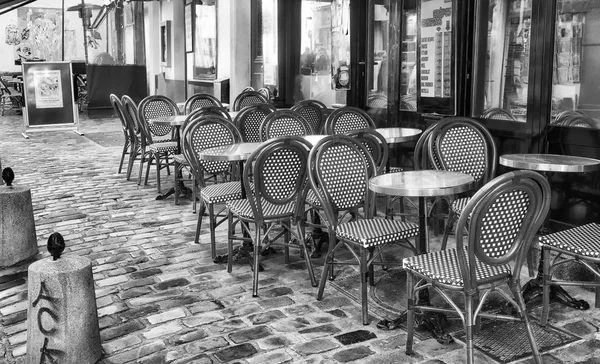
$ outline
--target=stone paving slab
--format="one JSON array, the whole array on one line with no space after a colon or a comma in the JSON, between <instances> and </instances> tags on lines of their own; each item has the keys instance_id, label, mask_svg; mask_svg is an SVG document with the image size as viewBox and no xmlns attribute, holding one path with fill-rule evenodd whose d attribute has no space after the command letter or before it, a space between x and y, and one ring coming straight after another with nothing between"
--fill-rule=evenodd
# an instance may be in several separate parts
<instances>
[{"instance_id":1,"label":"stone paving slab","mask_svg":"<svg viewBox=\"0 0 600 364\"><path fill-rule=\"evenodd\" d=\"M65 254L84 256L92 260L103 352L101 363L338 363L451 363L464 361L464 346L460 343L444 346L431 339L414 343L415 352L411 357L404 354L405 336L404 331L383 331L376 328L376 319L366 326L361 324L360 306L330 287L326 288L324 301L316 301L316 288L311 286L302 260L296 252L291 253L292 264L285 266L282 254L266 257L263 263L266 269L260 276L259 297L251 297L252 273L247 264L236 264L231 275L226 272L226 265L211 262L207 223L203 225L200 245L193 244L197 217L193 212L191 202L184 199L178 207L172 197L164 201L156 201L155 172L150 173L148 186L137 186L137 163L130 181L117 172L121 147L104 147L70 131L33 131L27 141L21 137L21 116L8 115L0 119L0 155L3 167L12 167L16 176L15 184L30 186L40 253L32 260L0 270L0 363L25 363L26 352L27 267L31 262L50 256L45 250L47 236L56 230L65 236L67 246ZM551 315L552 324L581 336L583 340L545 355L546 362L592 363L600 354L600 316L597 309L579 312L557 305ZM83 132L110 132L121 130L117 119L89 119L82 117L81 128ZM219 254L226 251L226 231L224 225L217 230ZM160 180L165 190L173 185L172 177L163 172ZM593 301L592 293L574 288L577 296ZM491 359L477 352L477 363L494 363ZM319 278L323 258L315 260L315 272ZM533 315L539 317L539 310L534 310Z\"/></svg>"}]
</instances>

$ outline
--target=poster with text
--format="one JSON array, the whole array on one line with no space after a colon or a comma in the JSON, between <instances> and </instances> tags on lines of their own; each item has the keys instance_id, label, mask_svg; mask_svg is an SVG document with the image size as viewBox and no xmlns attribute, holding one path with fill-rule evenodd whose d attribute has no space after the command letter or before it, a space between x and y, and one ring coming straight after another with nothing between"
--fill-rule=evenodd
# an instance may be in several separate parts
<instances>
[{"instance_id":1,"label":"poster with text","mask_svg":"<svg viewBox=\"0 0 600 364\"><path fill-rule=\"evenodd\" d=\"M37 71L32 71L35 85L35 101L37 109L56 108L63 108L62 88L60 82L61 74L60 70L39 70Z\"/></svg>"},{"instance_id":2,"label":"poster with text","mask_svg":"<svg viewBox=\"0 0 600 364\"><path fill-rule=\"evenodd\" d=\"M421 97L451 97L452 93L452 68L451 64L452 50L452 0L422 0L420 10L421 31L420 38L420 67Z\"/></svg>"}]
</instances>

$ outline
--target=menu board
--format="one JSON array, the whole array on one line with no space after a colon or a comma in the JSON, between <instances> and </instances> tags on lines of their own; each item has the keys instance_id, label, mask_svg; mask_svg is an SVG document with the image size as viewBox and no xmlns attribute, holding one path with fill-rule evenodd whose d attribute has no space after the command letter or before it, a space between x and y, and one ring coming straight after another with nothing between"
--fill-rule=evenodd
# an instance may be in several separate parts
<instances>
[{"instance_id":1,"label":"menu board","mask_svg":"<svg viewBox=\"0 0 600 364\"><path fill-rule=\"evenodd\" d=\"M420 97L433 97L442 98L452 97L452 16L452 0L422 0L420 8L420 19L421 23L420 42L420 79L421 85Z\"/></svg>"}]
</instances>

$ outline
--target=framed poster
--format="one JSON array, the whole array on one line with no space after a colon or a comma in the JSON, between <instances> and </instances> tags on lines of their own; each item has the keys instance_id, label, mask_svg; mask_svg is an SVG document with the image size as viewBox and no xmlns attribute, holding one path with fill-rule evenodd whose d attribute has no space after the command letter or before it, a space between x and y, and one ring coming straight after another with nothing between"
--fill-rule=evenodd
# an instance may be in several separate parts
<instances>
[{"instance_id":1,"label":"framed poster","mask_svg":"<svg viewBox=\"0 0 600 364\"><path fill-rule=\"evenodd\" d=\"M78 110L74 98L72 66L70 62L26 62L22 63L23 73L25 107L23 113L24 120L23 137L28 138L26 132L29 127L70 126L75 126L78 134L79 125Z\"/></svg>"},{"instance_id":2,"label":"framed poster","mask_svg":"<svg viewBox=\"0 0 600 364\"><path fill-rule=\"evenodd\" d=\"M194 48L193 35L194 35L193 8L192 3L186 4L184 9L185 27L185 48L186 52L193 52Z\"/></svg>"},{"instance_id":3,"label":"framed poster","mask_svg":"<svg viewBox=\"0 0 600 364\"><path fill-rule=\"evenodd\" d=\"M161 63L163 66L170 67L171 65L171 46L172 48L171 39L171 21L167 20L161 24L160 34L161 38L161 54L160 52L161 58Z\"/></svg>"}]
</instances>

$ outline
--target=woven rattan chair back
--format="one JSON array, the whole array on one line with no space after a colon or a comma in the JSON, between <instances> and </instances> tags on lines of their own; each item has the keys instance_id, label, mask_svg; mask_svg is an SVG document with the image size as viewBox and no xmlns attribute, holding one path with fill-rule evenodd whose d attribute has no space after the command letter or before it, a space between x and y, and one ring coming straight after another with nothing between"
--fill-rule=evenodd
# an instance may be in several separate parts
<instances>
[{"instance_id":1,"label":"woven rattan chair back","mask_svg":"<svg viewBox=\"0 0 600 364\"><path fill-rule=\"evenodd\" d=\"M172 126L168 125L153 125L148 123L148 120L157 118L173 116L179 115L179 110L176 103L168 97L160 95L151 95L143 99L138 106L138 120L147 126L144 127L148 129L153 137L167 135L172 132Z\"/></svg>"},{"instance_id":2,"label":"woven rattan chair back","mask_svg":"<svg viewBox=\"0 0 600 364\"><path fill-rule=\"evenodd\" d=\"M367 101L367 106L371 108L387 108L388 104L388 100L386 96L382 94L370 94Z\"/></svg>"},{"instance_id":3,"label":"woven rattan chair back","mask_svg":"<svg viewBox=\"0 0 600 364\"><path fill-rule=\"evenodd\" d=\"M184 108L184 113L188 114L196 110L201 108L213 106L222 107L222 103L215 97L212 95L203 93L199 93L191 96L186 100Z\"/></svg>"},{"instance_id":4,"label":"woven rattan chair back","mask_svg":"<svg viewBox=\"0 0 600 364\"><path fill-rule=\"evenodd\" d=\"M564 126L576 127L585 128L597 128L596 122L591 118L585 115L579 114L573 114L564 118L559 125Z\"/></svg>"},{"instance_id":5,"label":"woven rattan chair back","mask_svg":"<svg viewBox=\"0 0 600 364\"><path fill-rule=\"evenodd\" d=\"M217 106L208 106L206 107L198 108L189 113L184 123L181 128L182 132L186 128L190 120L198 118L202 116L218 116L223 118L227 120L233 124L230 114L221 107Z\"/></svg>"},{"instance_id":6,"label":"woven rattan chair back","mask_svg":"<svg viewBox=\"0 0 600 364\"><path fill-rule=\"evenodd\" d=\"M554 125L562 125L563 122L568 118L575 115L584 115L586 114L579 110L564 110L559 113L556 116L553 122L551 123Z\"/></svg>"},{"instance_id":7,"label":"woven rattan chair back","mask_svg":"<svg viewBox=\"0 0 600 364\"><path fill-rule=\"evenodd\" d=\"M472 119L456 117L457 118L447 118L437 123L428 142L430 155L438 156L441 169L470 174L474 177L476 183L480 186L491 180L495 175L498 157L494 140L488 130Z\"/></svg>"},{"instance_id":8,"label":"woven rattan chair back","mask_svg":"<svg viewBox=\"0 0 600 364\"><path fill-rule=\"evenodd\" d=\"M417 101L415 96L413 95L403 95L402 97L401 95L400 108L401 110L416 111L417 111Z\"/></svg>"},{"instance_id":9,"label":"woven rattan chair back","mask_svg":"<svg viewBox=\"0 0 600 364\"><path fill-rule=\"evenodd\" d=\"M209 148L237 143L241 142L241 137L234 125L226 119L216 116L208 115L199 117L197 122L191 121L192 125L188 128L184 142L184 149L188 149L185 153L190 157L189 161L195 165L191 169L201 174L196 176L197 181L201 181L204 179L202 173L215 174L228 171L230 167L230 162L224 161L209 161L196 158L200 152Z\"/></svg>"},{"instance_id":10,"label":"woven rattan chair back","mask_svg":"<svg viewBox=\"0 0 600 364\"><path fill-rule=\"evenodd\" d=\"M270 102L271 98L271 94L268 88L264 87L257 89L257 92L261 94Z\"/></svg>"},{"instance_id":11,"label":"woven rattan chair back","mask_svg":"<svg viewBox=\"0 0 600 364\"><path fill-rule=\"evenodd\" d=\"M260 138L260 128L266 116L276 111L275 107L269 104L258 104L249 106L237 114L234 120L235 125L241 133L244 142L258 142L262 141Z\"/></svg>"},{"instance_id":12,"label":"woven rattan chair back","mask_svg":"<svg viewBox=\"0 0 600 364\"><path fill-rule=\"evenodd\" d=\"M291 110L295 111L301 115L309 122L316 133L321 133L326 116L326 112L327 108L322 102L315 100L303 100L296 103L291 109Z\"/></svg>"},{"instance_id":13,"label":"woven rattan chair back","mask_svg":"<svg viewBox=\"0 0 600 364\"><path fill-rule=\"evenodd\" d=\"M439 160L439 157L435 153L435 148L431 149L431 154L430 156L429 144L429 140L432 136L432 132L435 128L437 124L433 124L424 131L422 133L417 141L415 145L414 152L414 166L416 170L431 169L442 169L442 166ZM434 137L433 143L435 143L435 139Z\"/></svg>"},{"instance_id":14,"label":"woven rattan chair back","mask_svg":"<svg viewBox=\"0 0 600 364\"><path fill-rule=\"evenodd\" d=\"M123 95L121 99L123 105L127 115L129 115L130 120L131 120L135 135L139 137L141 132L140 129L140 124L138 118L138 108L136 103L131 97L127 95Z\"/></svg>"},{"instance_id":15,"label":"woven rattan chair back","mask_svg":"<svg viewBox=\"0 0 600 364\"><path fill-rule=\"evenodd\" d=\"M246 191L252 191L247 195L253 212L254 219L257 224L261 224L265 219L265 203L281 207L285 210L284 206L295 203L296 209L294 216L298 219L304 215L304 201L308 187L307 176L308 155L311 147L310 143L298 136L291 136L273 139L266 142L248 158L249 168L244 168L243 181ZM268 210L273 211L272 205ZM272 211L269 218L273 218Z\"/></svg>"},{"instance_id":16,"label":"woven rattan chair back","mask_svg":"<svg viewBox=\"0 0 600 364\"><path fill-rule=\"evenodd\" d=\"M278 110L266 116L261 125L259 130L260 138L263 141L282 136L293 136L310 135L316 133L307 120L298 113L291 110Z\"/></svg>"},{"instance_id":17,"label":"woven rattan chair back","mask_svg":"<svg viewBox=\"0 0 600 364\"><path fill-rule=\"evenodd\" d=\"M379 133L373 129L364 129L347 133L348 136L361 143L370 154L375 164L377 175L383 172L387 164L389 153L389 147L384 137Z\"/></svg>"},{"instance_id":18,"label":"woven rattan chair back","mask_svg":"<svg viewBox=\"0 0 600 364\"><path fill-rule=\"evenodd\" d=\"M513 276L518 278L525 258L529 251L535 235L542 224L549 210L551 197L549 181L539 173L532 171L513 171L497 177L488 183L471 198L460 216L456 231L456 249L459 259L465 291L469 292L479 284L487 283L477 281L475 258L482 262L491 266L497 266L507 264L514 261Z\"/></svg>"},{"instance_id":19,"label":"woven rattan chair back","mask_svg":"<svg viewBox=\"0 0 600 364\"><path fill-rule=\"evenodd\" d=\"M343 134L355 130L359 130L369 128L375 129L375 123L371 118L364 110L349 106L345 106L333 111L326 120L324 131L327 134Z\"/></svg>"},{"instance_id":20,"label":"woven rattan chair back","mask_svg":"<svg viewBox=\"0 0 600 364\"><path fill-rule=\"evenodd\" d=\"M371 217L371 197L375 195L369 191L368 185L369 179L373 176L375 169L375 164L370 154L362 144L345 135L332 135L324 138L313 147L309 156L309 182L324 209L328 223L333 227L337 226L339 213L348 210L355 210L361 207L365 207L366 217Z\"/></svg>"},{"instance_id":21,"label":"woven rattan chair back","mask_svg":"<svg viewBox=\"0 0 600 364\"><path fill-rule=\"evenodd\" d=\"M517 119L508 111L504 109L500 108L489 108L491 109L486 109L481 115L482 118L500 120L506 120L517 121Z\"/></svg>"},{"instance_id":22,"label":"woven rattan chair back","mask_svg":"<svg viewBox=\"0 0 600 364\"><path fill-rule=\"evenodd\" d=\"M233 107L233 111L240 111L244 108L251 105L260 104L269 104L269 100L262 94L256 91L244 91L238 95L234 101Z\"/></svg>"}]
</instances>

